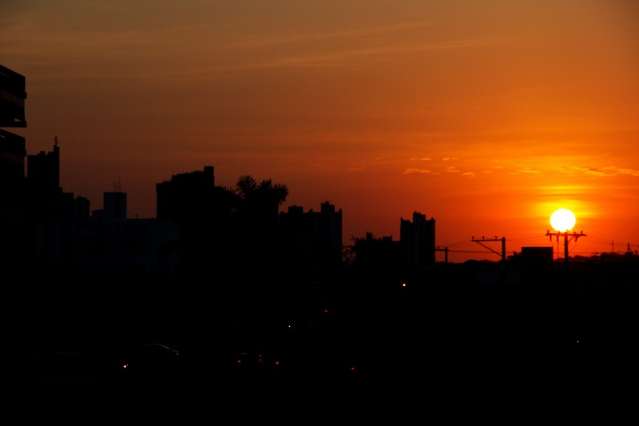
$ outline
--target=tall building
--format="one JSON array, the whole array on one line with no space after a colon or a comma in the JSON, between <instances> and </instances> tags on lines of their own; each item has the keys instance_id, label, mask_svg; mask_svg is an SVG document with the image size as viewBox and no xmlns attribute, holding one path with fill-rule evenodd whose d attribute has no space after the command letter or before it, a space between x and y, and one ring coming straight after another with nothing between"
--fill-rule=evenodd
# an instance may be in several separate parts
<instances>
[{"instance_id":1,"label":"tall building","mask_svg":"<svg viewBox=\"0 0 639 426\"><path fill-rule=\"evenodd\" d=\"M203 217L209 209L212 200L211 198L215 190L215 183L214 168L211 166L207 166L201 171L195 171L187 173L173 175L171 180L156 184L156 212L158 220L171 221L179 223Z\"/></svg>"},{"instance_id":2,"label":"tall building","mask_svg":"<svg viewBox=\"0 0 639 426\"><path fill-rule=\"evenodd\" d=\"M90 201L85 197L79 196L74 199L74 216L76 221L81 222L85 222L89 219L90 215Z\"/></svg>"},{"instance_id":3,"label":"tall building","mask_svg":"<svg viewBox=\"0 0 639 426\"><path fill-rule=\"evenodd\" d=\"M26 80L24 76L0 65L0 127L26 127L25 110L26 88ZM8 192L20 191L24 177L24 162L26 154L25 141L23 137L0 128L0 191L6 196Z\"/></svg>"},{"instance_id":4,"label":"tall building","mask_svg":"<svg viewBox=\"0 0 639 426\"><path fill-rule=\"evenodd\" d=\"M435 263L436 243L435 234L436 222L434 218L428 219L422 213L414 212L412 222L401 218L400 235L400 244L403 262L408 269L413 270L417 270Z\"/></svg>"},{"instance_id":5,"label":"tall building","mask_svg":"<svg viewBox=\"0 0 639 426\"><path fill-rule=\"evenodd\" d=\"M379 238L375 237L372 233L367 233L365 238L357 239L353 247L354 255L355 253L354 265L369 273L385 275L388 274L394 274L398 272L400 265L400 247L399 242L393 240L392 236L383 236Z\"/></svg>"},{"instance_id":6,"label":"tall building","mask_svg":"<svg viewBox=\"0 0 639 426\"><path fill-rule=\"evenodd\" d=\"M295 264L307 271L326 272L341 264L343 237L342 230L343 214L341 209L337 210L333 204L326 202L321 204L321 209L318 213L312 210L305 212L301 206L290 206L288 211L280 213L280 222L281 234L288 259L291 263Z\"/></svg>"},{"instance_id":7,"label":"tall building","mask_svg":"<svg viewBox=\"0 0 639 426\"><path fill-rule=\"evenodd\" d=\"M0 236L0 261L4 261L10 266L16 268L28 261L36 261L45 264L54 264L68 260L72 252L76 221L80 222L88 217L89 201L81 197L76 198L73 193L64 193L60 185L60 149L56 140L52 151L27 156L27 167L25 180L25 164L26 150L24 137L0 129ZM26 87L26 78L0 65L0 127L26 127L25 109Z\"/></svg>"},{"instance_id":8,"label":"tall building","mask_svg":"<svg viewBox=\"0 0 639 426\"><path fill-rule=\"evenodd\" d=\"M24 166L26 153L25 142L24 138L20 136L1 129L0 130L0 187L12 186L17 184L21 184L24 178L25 170Z\"/></svg>"},{"instance_id":9,"label":"tall building","mask_svg":"<svg viewBox=\"0 0 639 426\"><path fill-rule=\"evenodd\" d=\"M26 77L0 65L0 127L18 127L22 128L26 127L25 106L25 101L27 96L26 89Z\"/></svg>"},{"instance_id":10,"label":"tall building","mask_svg":"<svg viewBox=\"0 0 639 426\"><path fill-rule=\"evenodd\" d=\"M28 250L28 245L25 233L24 186L24 161L26 153L24 138L0 128L0 268L3 272L3 276L8 277L12 271L23 272L19 265L25 261ZM26 77L0 65L0 127L21 128L26 127L25 109L26 91Z\"/></svg>"},{"instance_id":11,"label":"tall building","mask_svg":"<svg viewBox=\"0 0 639 426\"><path fill-rule=\"evenodd\" d=\"M35 155L29 155L27 161L27 177L32 188L40 191L53 192L60 191L60 149L56 138L54 145L53 150L49 152L42 151Z\"/></svg>"},{"instance_id":12,"label":"tall building","mask_svg":"<svg viewBox=\"0 0 639 426\"><path fill-rule=\"evenodd\" d=\"M127 194L123 192L105 192L103 195L103 206L102 219L109 222L122 222L127 220Z\"/></svg>"}]
</instances>

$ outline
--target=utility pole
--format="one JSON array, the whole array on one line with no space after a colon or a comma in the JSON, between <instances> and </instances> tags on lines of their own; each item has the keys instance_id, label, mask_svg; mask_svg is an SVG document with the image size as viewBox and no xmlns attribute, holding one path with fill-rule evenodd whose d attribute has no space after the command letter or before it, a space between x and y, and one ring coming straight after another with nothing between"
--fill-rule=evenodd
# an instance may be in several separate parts
<instances>
[{"instance_id":1,"label":"utility pole","mask_svg":"<svg viewBox=\"0 0 639 426\"><path fill-rule=\"evenodd\" d=\"M491 252L501 257L502 261L506 261L506 244L507 240L506 237L498 237L496 236L491 238L487 238L482 236L481 238L475 238L473 235L471 242L475 243L481 246ZM491 242L501 242L501 252L500 252L485 244Z\"/></svg>"},{"instance_id":2,"label":"utility pole","mask_svg":"<svg viewBox=\"0 0 639 426\"><path fill-rule=\"evenodd\" d=\"M444 263L447 264L449 263L449 248L447 247L442 247L444 248L438 247L436 247L435 250L437 252L444 252Z\"/></svg>"},{"instance_id":3,"label":"utility pole","mask_svg":"<svg viewBox=\"0 0 639 426\"><path fill-rule=\"evenodd\" d=\"M562 236L564 240L564 261L568 262L569 254L569 244L571 240L576 242L580 238L588 236L582 232L584 231L578 232L580 233L574 232L553 232L547 231L546 236L552 241L554 237L558 243Z\"/></svg>"}]
</instances>

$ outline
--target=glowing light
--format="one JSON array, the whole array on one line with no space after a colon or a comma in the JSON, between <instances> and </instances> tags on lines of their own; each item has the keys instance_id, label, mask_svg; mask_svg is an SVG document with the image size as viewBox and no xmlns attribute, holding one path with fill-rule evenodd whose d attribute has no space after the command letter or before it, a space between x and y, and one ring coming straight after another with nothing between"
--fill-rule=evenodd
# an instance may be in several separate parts
<instances>
[{"instance_id":1,"label":"glowing light","mask_svg":"<svg viewBox=\"0 0 639 426\"><path fill-rule=\"evenodd\" d=\"M554 230L561 232L567 232L573 229L576 223L576 218L573 212L567 209L562 208L558 210L551 214L550 223Z\"/></svg>"}]
</instances>

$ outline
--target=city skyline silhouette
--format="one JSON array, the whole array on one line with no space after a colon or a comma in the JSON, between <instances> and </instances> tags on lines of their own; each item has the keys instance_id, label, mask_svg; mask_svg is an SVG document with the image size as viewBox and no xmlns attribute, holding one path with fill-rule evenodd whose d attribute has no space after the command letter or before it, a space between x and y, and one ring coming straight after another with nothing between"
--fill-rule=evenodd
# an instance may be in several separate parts
<instances>
[{"instance_id":1,"label":"city skyline silhouette","mask_svg":"<svg viewBox=\"0 0 639 426\"><path fill-rule=\"evenodd\" d=\"M128 193L131 216L154 217L156 183L167 176L215 164L222 185L232 186L239 175L285 182L291 191L288 203L314 207L327 199L346 210L344 235L362 237L369 231L398 238L397 217L410 217L415 209L439 218L440 244L474 250L470 235L507 235L515 247L544 244L550 212L567 206L577 213L581 228L593 234L578 244L583 255L611 250L612 241L621 253L627 243L639 244L637 185L638 155L634 146L638 132L632 106L638 95L635 75L636 7L626 2L576 4L567 0L549 7L530 0L515 3L498 0L488 6L471 1L410 3L390 8L384 0L350 2L339 17L335 9L312 1L302 6L283 0L273 10L286 12L263 15L260 4L214 6L191 0L178 6L166 1L153 2L150 13L144 5L100 5L71 1L61 5L8 2L1 32L6 43L0 49L3 64L29 76L31 100L27 105L32 124L21 131L28 139L32 151L48 150L56 134L65 153L62 182L67 190L84 195L96 205L119 178Z\"/></svg>"},{"instance_id":2,"label":"city skyline silhouette","mask_svg":"<svg viewBox=\"0 0 639 426\"><path fill-rule=\"evenodd\" d=\"M423 396L431 404L450 403L463 412L472 402L501 411L511 398L535 402L534 393L584 395L637 381L639 348L639 179L637 59L639 8L626 1L569 0L512 2L355 0L348 3L278 0L267 6L260 2L143 0L131 5L70 0L57 5L37 0L0 5L0 287L7 323L4 367L11 385L53 396L61 387L115 389L122 401L136 401L141 395L195 393L223 409L231 399L244 411L255 410L257 399L281 398L277 406L294 405L290 396L359 395L376 388Z\"/></svg>"}]
</instances>

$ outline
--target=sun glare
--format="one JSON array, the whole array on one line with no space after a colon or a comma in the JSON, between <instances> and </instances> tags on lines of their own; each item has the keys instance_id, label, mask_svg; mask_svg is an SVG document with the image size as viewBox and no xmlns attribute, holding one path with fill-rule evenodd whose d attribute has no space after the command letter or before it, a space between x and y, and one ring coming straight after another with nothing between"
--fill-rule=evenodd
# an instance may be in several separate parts
<instances>
[{"instance_id":1,"label":"sun glare","mask_svg":"<svg viewBox=\"0 0 639 426\"><path fill-rule=\"evenodd\" d=\"M552 213L550 220L550 223L554 230L561 232L566 232L571 231L574 227L576 223L576 218L573 212L565 208L561 208Z\"/></svg>"}]
</instances>

